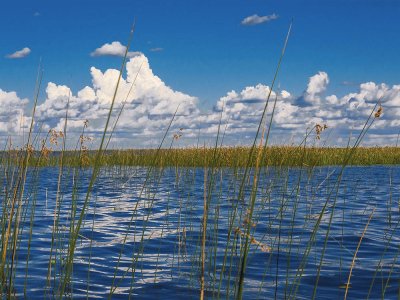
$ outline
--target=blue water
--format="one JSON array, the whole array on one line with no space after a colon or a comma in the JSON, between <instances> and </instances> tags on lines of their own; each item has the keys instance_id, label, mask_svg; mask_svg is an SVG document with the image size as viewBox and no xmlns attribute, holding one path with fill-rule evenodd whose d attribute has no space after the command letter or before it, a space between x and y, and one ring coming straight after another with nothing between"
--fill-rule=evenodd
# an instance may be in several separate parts
<instances>
[{"instance_id":1,"label":"blue water","mask_svg":"<svg viewBox=\"0 0 400 300\"><path fill-rule=\"evenodd\" d=\"M396 299L400 293L399 244L400 167L373 166L369 167L347 167L341 177L339 167L324 167L312 169L263 169L260 175L253 218L252 235L244 283L244 299L294 298L299 299L310 299L315 291L316 299L342 299L354 254L371 213L375 209L356 256L348 291L348 299ZM204 192L204 168L152 170L136 167L102 169L92 192L76 247L71 282L66 288L66 296L77 298L107 298L112 289L112 299L125 299L130 296L139 299L190 299L199 297L201 272L200 263ZM77 174L65 168L62 179L60 203L60 214L57 233L53 234L58 168L42 168L36 176L31 169L26 188L26 213L17 256L14 292L19 298L40 299L57 297L67 253L72 202L77 204L77 218L81 211L92 169L86 169ZM253 182L253 173L244 183L243 199L239 199L242 170L225 169L208 170L206 188L209 201L206 248L205 275L206 298L234 298L246 229L245 216L249 209L250 189ZM29 225L33 203L35 208L31 238ZM52 237L56 246L49 263ZM49 265L52 270L48 282ZM320 224L314 232L320 216Z\"/></svg>"}]
</instances>

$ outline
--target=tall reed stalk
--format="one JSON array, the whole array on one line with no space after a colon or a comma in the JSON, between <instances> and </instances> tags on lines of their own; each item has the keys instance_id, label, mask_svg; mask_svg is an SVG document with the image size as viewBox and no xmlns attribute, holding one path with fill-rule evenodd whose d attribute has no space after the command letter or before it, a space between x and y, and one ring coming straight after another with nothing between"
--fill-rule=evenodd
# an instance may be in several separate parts
<instances>
[{"instance_id":1,"label":"tall reed stalk","mask_svg":"<svg viewBox=\"0 0 400 300\"><path fill-rule=\"evenodd\" d=\"M238 282L238 289L236 297L242 300L243 292L245 271L247 263L247 259L249 248L249 239L251 227L251 223L252 217L254 211L254 207L256 199L256 194L258 182L257 177L257 172L259 172L259 166L256 162L256 166L253 183L250 202L250 210L248 216L249 221L246 230L246 236L243 250L243 254L241 260L241 265L239 269ZM288 31L281 54L270 89L264 109L252 147L250 153L249 157L249 161L250 161L252 153L255 149L257 139L267 110L270 97L275 84L286 49L290 34L292 25L292 22L289 27ZM242 185L244 184L245 177L247 172L245 170L245 174ZM248 170L248 165L245 169ZM266 139L267 144L268 139ZM241 196L239 193L239 198ZM243 188L240 189L243 191Z\"/></svg>"},{"instance_id":2,"label":"tall reed stalk","mask_svg":"<svg viewBox=\"0 0 400 300\"><path fill-rule=\"evenodd\" d=\"M91 196L91 192L97 176L99 171L99 164L103 151L103 146L106 140L106 136L114 105L117 95L121 78L126 64L128 52L132 41L135 25L135 23L132 27L124 55L113 96L111 102L106 121L105 126L97 153L95 159L91 178L87 188L85 199L77 222L71 233L68 249L68 253L66 261L65 273L59 294L61 298L64 294L67 285L70 281L71 276L75 250L76 246L76 243L89 201Z\"/></svg>"}]
</instances>

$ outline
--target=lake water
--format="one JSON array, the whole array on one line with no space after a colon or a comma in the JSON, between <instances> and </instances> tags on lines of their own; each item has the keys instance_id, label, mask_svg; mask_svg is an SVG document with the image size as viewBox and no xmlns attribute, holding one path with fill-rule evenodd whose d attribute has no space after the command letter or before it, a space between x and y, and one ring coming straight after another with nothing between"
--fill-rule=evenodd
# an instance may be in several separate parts
<instances>
[{"instance_id":1,"label":"lake water","mask_svg":"<svg viewBox=\"0 0 400 300\"><path fill-rule=\"evenodd\" d=\"M373 166L369 167L347 167L339 181L340 167L325 167L310 169L263 169L260 173L251 233L254 237L250 246L244 284L244 299L282 299L287 298L310 299L315 291L316 299L343 299L353 257L369 218L373 214L356 256L348 291L348 299L397 299L400 292L400 272L398 259L400 234L399 229L400 167ZM190 299L199 297L201 269L200 261L205 177L203 168L191 168L152 170L136 167L102 169L93 190L76 247L72 280L66 292L76 298L107 298L112 289L112 299L126 299L130 296L139 299ZM29 202L17 255L15 284L14 291L18 297L33 299L53 298L59 288L59 277L66 257L71 219L71 203L76 203L78 218L92 170L87 169L78 175L66 169L62 178L61 195L61 207L57 234L53 234L58 168L42 168L36 176L31 169L26 191ZM251 175L244 183L244 200L238 200L243 170L226 169L208 170L206 188L209 201L206 247L205 274L205 298L234 298L246 229L246 217L253 179ZM29 224L33 203L35 208L31 237ZM55 249L49 262L52 236L54 240ZM49 265L52 273L48 282Z\"/></svg>"}]
</instances>

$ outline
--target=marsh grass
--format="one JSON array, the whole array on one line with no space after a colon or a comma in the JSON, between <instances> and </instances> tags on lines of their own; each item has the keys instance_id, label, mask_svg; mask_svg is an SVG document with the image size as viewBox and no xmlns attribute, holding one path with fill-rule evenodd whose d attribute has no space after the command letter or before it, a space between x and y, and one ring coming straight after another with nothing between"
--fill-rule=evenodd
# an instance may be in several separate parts
<instances>
[{"instance_id":1,"label":"marsh grass","mask_svg":"<svg viewBox=\"0 0 400 300\"><path fill-rule=\"evenodd\" d=\"M160 159L166 167L203 167L211 164L214 148L210 147L203 149L196 148L191 148L136 149L118 150L111 150L105 151L99 163L101 167L124 166L140 166L144 167L157 166L153 156L158 155ZM333 166L340 166L343 162L346 156L348 149L347 147L321 147L309 146L305 147L291 146L267 146L265 153L269 153L259 162L261 167L271 166L276 167L285 166L292 167ZM388 146L386 147L365 147L359 146L348 162L348 166L396 165L400 164L400 148ZM250 153L250 147L226 147L219 147L218 165L222 167L245 167ZM59 164L60 151L54 151L44 159L39 157L39 150L29 163L30 166L47 167L53 167ZM71 167L80 167L82 158L82 150L78 150L74 151L68 150L64 152L64 165ZM95 159L95 155L94 151L87 151L84 165L88 167L93 166ZM255 167L255 153L253 157L250 167ZM3 157L7 154L3 151Z\"/></svg>"}]
</instances>

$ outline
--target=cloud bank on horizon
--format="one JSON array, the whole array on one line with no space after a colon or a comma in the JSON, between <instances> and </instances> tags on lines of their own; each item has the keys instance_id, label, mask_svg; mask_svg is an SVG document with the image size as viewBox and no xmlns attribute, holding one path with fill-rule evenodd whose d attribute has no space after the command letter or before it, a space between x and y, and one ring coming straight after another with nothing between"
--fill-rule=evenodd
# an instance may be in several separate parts
<instances>
[{"instance_id":1,"label":"cloud bank on horizon","mask_svg":"<svg viewBox=\"0 0 400 300\"><path fill-rule=\"evenodd\" d=\"M230 91L216 101L215 106L204 112L199 107L199 99L169 87L163 80L153 73L147 57L140 52L133 52L126 66L126 76L122 78L116 98L114 119L122 105L125 105L117 126L114 141L120 147L157 147L176 109L178 109L170 136L179 128L183 128L183 135L179 142L181 146L188 145L196 145L198 138L211 142L216 136L220 122L225 133L225 145L247 145L252 142L270 90L269 86L262 84L244 87L241 91ZM275 144L296 144L303 138L305 133L316 124L327 124L330 130L328 144L334 146L345 145L351 131L356 135L362 127L378 100L384 108L383 116L375 121L370 134L366 136L365 144L376 145L395 144L400 123L400 85L390 86L384 83L365 82L359 85L358 90L340 97L336 95L326 95L329 79L327 72L320 71L311 77L302 95L296 96L285 90L271 91L271 100L278 99L274 115L271 141ZM51 129L63 130L66 107L69 99L68 122L68 130L70 139L79 137L85 120L90 121L87 131L95 140L100 138L110 106L119 72L115 69L100 70L92 66L90 70L93 85L84 87L75 93L66 85L48 82L45 91L46 95L45 100L38 105L35 118L36 128L41 127L44 134ZM29 100L20 98L15 91L4 91L0 89L0 135L20 136L22 128L27 128L30 119L20 117L29 115L27 108ZM120 42L106 44L92 52L92 56L109 55L120 56L126 49ZM268 108L268 115L272 113L272 103Z\"/></svg>"}]
</instances>

